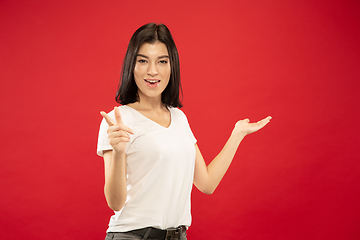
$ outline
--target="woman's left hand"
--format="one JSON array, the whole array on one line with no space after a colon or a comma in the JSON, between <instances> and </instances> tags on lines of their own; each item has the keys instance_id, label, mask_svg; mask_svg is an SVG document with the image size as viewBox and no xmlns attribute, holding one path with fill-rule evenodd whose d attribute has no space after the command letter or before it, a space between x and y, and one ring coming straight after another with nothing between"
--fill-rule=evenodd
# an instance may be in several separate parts
<instances>
[{"instance_id":1,"label":"woman's left hand","mask_svg":"<svg viewBox=\"0 0 360 240\"><path fill-rule=\"evenodd\" d=\"M234 130L235 131L240 134L242 134L245 136L252 133L257 131L264 127L265 125L269 123L272 117L270 116L267 117L255 123L250 123L250 120L248 119L241 120L236 123Z\"/></svg>"}]
</instances>

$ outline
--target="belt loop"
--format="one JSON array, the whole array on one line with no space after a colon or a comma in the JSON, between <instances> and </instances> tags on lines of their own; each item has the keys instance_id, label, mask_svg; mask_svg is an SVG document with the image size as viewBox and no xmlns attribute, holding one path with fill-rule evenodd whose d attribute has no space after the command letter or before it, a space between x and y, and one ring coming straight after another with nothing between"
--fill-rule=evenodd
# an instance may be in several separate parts
<instances>
[{"instance_id":1,"label":"belt loop","mask_svg":"<svg viewBox=\"0 0 360 240\"><path fill-rule=\"evenodd\" d=\"M147 239L151 231L151 230L150 226L146 231L142 239L145 240Z\"/></svg>"},{"instance_id":2,"label":"belt loop","mask_svg":"<svg viewBox=\"0 0 360 240\"><path fill-rule=\"evenodd\" d=\"M109 232L107 234L107 238L104 240L109 239L114 239L115 235L115 233Z\"/></svg>"}]
</instances>

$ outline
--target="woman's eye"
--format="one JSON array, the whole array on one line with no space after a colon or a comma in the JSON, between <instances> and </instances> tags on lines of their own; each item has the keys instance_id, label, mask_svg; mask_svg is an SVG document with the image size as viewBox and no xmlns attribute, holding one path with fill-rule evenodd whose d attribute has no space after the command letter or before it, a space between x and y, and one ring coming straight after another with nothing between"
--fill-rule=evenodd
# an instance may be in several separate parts
<instances>
[{"instance_id":1,"label":"woman's eye","mask_svg":"<svg viewBox=\"0 0 360 240\"><path fill-rule=\"evenodd\" d=\"M138 62L141 63L146 63L146 60L142 59L139 59Z\"/></svg>"},{"instance_id":2,"label":"woman's eye","mask_svg":"<svg viewBox=\"0 0 360 240\"><path fill-rule=\"evenodd\" d=\"M160 60L159 62L163 64L165 64L169 62L166 60Z\"/></svg>"}]
</instances>

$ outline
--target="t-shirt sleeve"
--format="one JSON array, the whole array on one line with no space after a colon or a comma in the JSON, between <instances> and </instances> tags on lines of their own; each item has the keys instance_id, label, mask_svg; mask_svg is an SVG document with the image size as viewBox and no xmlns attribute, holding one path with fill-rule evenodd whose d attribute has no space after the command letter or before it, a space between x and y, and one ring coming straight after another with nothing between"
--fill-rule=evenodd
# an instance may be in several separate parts
<instances>
[{"instance_id":1,"label":"t-shirt sleeve","mask_svg":"<svg viewBox=\"0 0 360 240\"><path fill-rule=\"evenodd\" d=\"M189 122L187 122L188 127L188 131L191 139L192 139L193 144L195 144L197 141L193 133L189 124Z\"/></svg>"},{"instance_id":2,"label":"t-shirt sleeve","mask_svg":"<svg viewBox=\"0 0 360 240\"><path fill-rule=\"evenodd\" d=\"M178 109L181 114L182 114L185 119L187 128L188 130L188 134L189 134L191 139L192 139L193 144L195 144L197 141L192 131L189 123L187 117L184 112L179 109Z\"/></svg>"},{"instance_id":3,"label":"t-shirt sleeve","mask_svg":"<svg viewBox=\"0 0 360 240\"><path fill-rule=\"evenodd\" d=\"M104 118L103 118L101 122L98 136L97 149L97 153L99 156L103 156L103 152L107 150L111 150L113 149L109 142L107 131L109 126L108 125Z\"/></svg>"},{"instance_id":4,"label":"t-shirt sleeve","mask_svg":"<svg viewBox=\"0 0 360 240\"><path fill-rule=\"evenodd\" d=\"M191 137L194 145L196 143L197 141L197 140L194 135L190 127L191 126L189 126Z\"/></svg>"}]
</instances>

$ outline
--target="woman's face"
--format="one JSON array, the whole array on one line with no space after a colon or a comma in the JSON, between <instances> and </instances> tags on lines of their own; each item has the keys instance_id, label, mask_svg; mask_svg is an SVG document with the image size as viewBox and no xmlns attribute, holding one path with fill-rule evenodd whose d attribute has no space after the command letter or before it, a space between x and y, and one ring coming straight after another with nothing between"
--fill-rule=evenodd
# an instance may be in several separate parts
<instances>
[{"instance_id":1,"label":"woman's face","mask_svg":"<svg viewBox=\"0 0 360 240\"><path fill-rule=\"evenodd\" d=\"M165 44L161 42L157 41L154 44L145 43L140 47L137 55L136 60L134 71L134 77L136 84L138 88L138 92L140 99L145 98L161 98L162 93L168 84L171 72L170 61L168 52Z\"/></svg>"}]
</instances>

